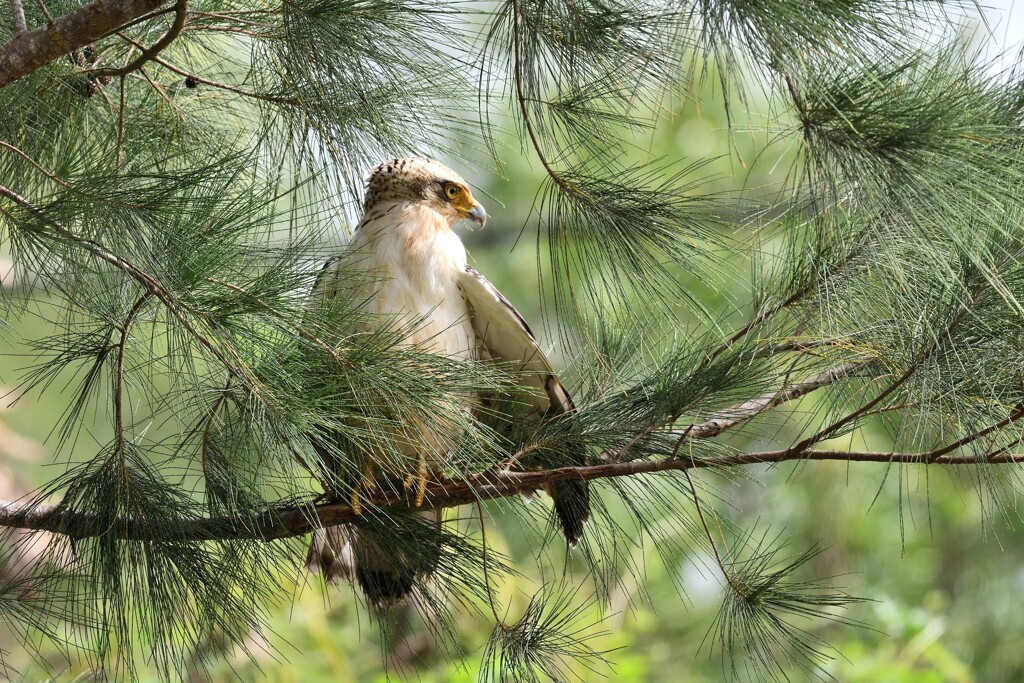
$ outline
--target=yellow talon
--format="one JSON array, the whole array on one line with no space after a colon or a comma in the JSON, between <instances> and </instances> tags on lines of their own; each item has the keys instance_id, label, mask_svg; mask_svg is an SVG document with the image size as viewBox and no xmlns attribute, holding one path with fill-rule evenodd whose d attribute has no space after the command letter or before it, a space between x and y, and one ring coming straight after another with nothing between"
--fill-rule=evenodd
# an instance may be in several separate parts
<instances>
[{"instance_id":1,"label":"yellow talon","mask_svg":"<svg viewBox=\"0 0 1024 683\"><path fill-rule=\"evenodd\" d=\"M361 481L353 490L350 501L351 506L354 514L360 515L362 511L361 502L362 493L372 491L375 486L374 468L373 463L368 460L363 463L361 474Z\"/></svg>"},{"instance_id":2,"label":"yellow talon","mask_svg":"<svg viewBox=\"0 0 1024 683\"><path fill-rule=\"evenodd\" d=\"M421 507L425 497L428 470L425 460L421 458L419 462L416 478L416 484L415 507Z\"/></svg>"},{"instance_id":3,"label":"yellow talon","mask_svg":"<svg viewBox=\"0 0 1024 683\"><path fill-rule=\"evenodd\" d=\"M369 460L363 462L362 471L362 481L361 485L363 489L369 491L375 487L374 464Z\"/></svg>"}]
</instances>

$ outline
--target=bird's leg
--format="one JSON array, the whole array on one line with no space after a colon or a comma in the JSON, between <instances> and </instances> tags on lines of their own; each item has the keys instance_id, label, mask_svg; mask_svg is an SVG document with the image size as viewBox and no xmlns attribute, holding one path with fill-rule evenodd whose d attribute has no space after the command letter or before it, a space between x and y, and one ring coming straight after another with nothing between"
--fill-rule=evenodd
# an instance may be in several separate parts
<instances>
[{"instance_id":1,"label":"bird's leg","mask_svg":"<svg viewBox=\"0 0 1024 683\"><path fill-rule=\"evenodd\" d=\"M425 489L427 481L428 471L425 455L421 452L417 457L416 472L407 474L403 481L404 489L414 491L414 503L415 507L421 507L425 496Z\"/></svg>"},{"instance_id":2,"label":"bird's leg","mask_svg":"<svg viewBox=\"0 0 1024 683\"><path fill-rule=\"evenodd\" d=\"M361 486L359 485L353 488L350 499L350 505L355 515L361 515L362 509L361 510L360 493Z\"/></svg>"},{"instance_id":3,"label":"bird's leg","mask_svg":"<svg viewBox=\"0 0 1024 683\"><path fill-rule=\"evenodd\" d=\"M365 459L361 469L361 480L353 489L350 504L355 515L360 515L362 510L361 503L361 494L365 492L369 493L374 489L375 485L374 464L370 459Z\"/></svg>"},{"instance_id":4,"label":"bird's leg","mask_svg":"<svg viewBox=\"0 0 1024 683\"><path fill-rule=\"evenodd\" d=\"M418 463L416 484L417 484L415 499L415 507L421 507L425 497L428 470L425 457L421 455Z\"/></svg>"}]
</instances>

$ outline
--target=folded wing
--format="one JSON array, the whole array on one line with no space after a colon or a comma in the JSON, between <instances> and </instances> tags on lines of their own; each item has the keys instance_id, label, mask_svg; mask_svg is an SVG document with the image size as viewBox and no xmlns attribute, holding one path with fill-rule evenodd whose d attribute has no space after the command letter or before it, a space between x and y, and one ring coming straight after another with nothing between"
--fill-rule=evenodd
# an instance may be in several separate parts
<instances>
[{"instance_id":1,"label":"folded wing","mask_svg":"<svg viewBox=\"0 0 1024 683\"><path fill-rule=\"evenodd\" d=\"M574 411L575 407L566 389L555 373L527 323L512 305L490 282L474 269L468 266L458 284L468 305L481 359L499 362L515 374L517 381L527 390L525 399L538 420L554 418ZM575 546L582 536L585 522L589 519L589 488L586 480L564 480L547 484L544 488L553 499L556 515L569 544ZM570 466L586 464L582 448L576 448L548 466Z\"/></svg>"}]
</instances>

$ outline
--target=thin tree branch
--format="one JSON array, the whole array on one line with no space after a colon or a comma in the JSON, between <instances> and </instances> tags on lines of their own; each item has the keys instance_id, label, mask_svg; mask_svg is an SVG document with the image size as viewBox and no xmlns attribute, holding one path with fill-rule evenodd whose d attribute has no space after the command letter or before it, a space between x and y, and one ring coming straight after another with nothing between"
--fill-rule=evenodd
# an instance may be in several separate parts
<instances>
[{"instance_id":1,"label":"thin tree branch","mask_svg":"<svg viewBox=\"0 0 1024 683\"><path fill-rule=\"evenodd\" d=\"M688 470L683 470L686 479L694 502L695 509L713 553L716 563L729 586L738 594L744 595L745 593L741 588L734 580L722 557L716 541L704 514L703 510L703 506L691 476Z\"/></svg>"},{"instance_id":2,"label":"thin tree branch","mask_svg":"<svg viewBox=\"0 0 1024 683\"><path fill-rule=\"evenodd\" d=\"M161 7L162 0L96 0L35 29L16 34L6 43L0 46L0 88L4 87L68 53L89 45L104 36Z\"/></svg>"},{"instance_id":3,"label":"thin tree branch","mask_svg":"<svg viewBox=\"0 0 1024 683\"><path fill-rule=\"evenodd\" d=\"M591 197L577 187L565 180L549 161L543 147L526 103L533 100L527 97L525 89L524 73L521 16L521 12L518 0L511 0L511 8L513 13L512 22L514 69L513 77L516 97L525 129L535 153L545 171L555 184L562 190L589 203L594 203Z\"/></svg>"},{"instance_id":4,"label":"thin tree branch","mask_svg":"<svg viewBox=\"0 0 1024 683\"><path fill-rule=\"evenodd\" d=\"M931 460L937 459L960 448L986 436L994 432L1002 430L1022 417L1024 417L1024 406L1014 409L1009 416L976 432L972 433L943 447L934 450L928 454L928 459Z\"/></svg>"},{"instance_id":5,"label":"thin tree branch","mask_svg":"<svg viewBox=\"0 0 1024 683\"><path fill-rule=\"evenodd\" d=\"M141 48L141 53L139 57L119 68L111 68L99 69L89 72L91 77L95 79L107 77L122 77L137 70L154 58L177 38L185 27L186 20L188 15L188 0L176 0L174 7L175 16L170 28L161 38L148 48Z\"/></svg>"},{"instance_id":6,"label":"thin tree branch","mask_svg":"<svg viewBox=\"0 0 1024 683\"><path fill-rule=\"evenodd\" d=\"M116 34L120 35L120 33L127 29L175 11L175 7L171 6L148 13L133 20L108 32L99 38L101 39ZM100 63L105 56L113 49L108 48L89 62L94 67Z\"/></svg>"},{"instance_id":7,"label":"thin tree branch","mask_svg":"<svg viewBox=\"0 0 1024 683\"><path fill-rule=\"evenodd\" d=\"M39 6L47 21L47 22L52 23L54 20L54 18L49 11L44 1L45 0L37 0Z\"/></svg>"},{"instance_id":8,"label":"thin tree branch","mask_svg":"<svg viewBox=\"0 0 1024 683\"><path fill-rule=\"evenodd\" d=\"M796 85L795 80L791 74L786 71L784 78L790 95L800 115L802 121L806 120L806 116L807 112L805 107L804 102Z\"/></svg>"},{"instance_id":9,"label":"thin tree branch","mask_svg":"<svg viewBox=\"0 0 1024 683\"><path fill-rule=\"evenodd\" d=\"M153 61L173 72L178 74L197 83L234 93L246 97L276 104L297 106L301 103L299 99L294 97L278 96L261 93L205 78L189 72L157 57Z\"/></svg>"},{"instance_id":10,"label":"thin tree branch","mask_svg":"<svg viewBox=\"0 0 1024 683\"><path fill-rule=\"evenodd\" d=\"M15 35L23 32L27 30L26 18L25 15L22 0L11 0L12 16L13 31Z\"/></svg>"},{"instance_id":11,"label":"thin tree branch","mask_svg":"<svg viewBox=\"0 0 1024 683\"><path fill-rule=\"evenodd\" d=\"M110 251L94 240L80 236L73 231L46 217L40 209L27 199L6 187L0 185L0 196L6 197L32 213L41 216L48 227L61 237L78 245L101 260L124 272L141 285L147 291L157 297L191 335L219 361L227 371L243 380L256 395L260 395L258 382L245 370L244 366L236 366L227 356L224 350L220 349L205 335L201 334L183 312L178 304L160 282L139 267Z\"/></svg>"},{"instance_id":12,"label":"thin tree branch","mask_svg":"<svg viewBox=\"0 0 1024 683\"><path fill-rule=\"evenodd\" d=\"M247 97L277 104L283 104L296 106L300 104L298 98L277 96L260 93L202 77L190 72L167 61L158 56L154 55L152 61L177 74L198 84L203 84ZM136 47L141 49L141 45L126 35L119 33L119 37Z\"/></svg>"},{"instance_id":13,"label":"thin tree branch","mask_svg":"<svg viewBox=\"0 0 1024 683\"><path fill-rule=\"evenodd\" d=\"M283 24L257 21L244 18L236 14L229 14L221 12L212 12L194 11L189 13L189 17L195 17L210 18L238 23L258 28L263 28L279 30L283 28ZM199 25L199 28L216 28L216 26L208 25Z\"/></svg>"},{"instance_id":14,"label":"thin tree branch","mask_svg":"<svg viewBox=\"0 0 1024 683\"><path fill-rule=\"evenodd\" d=\"M172 98L168 94L162 85L151 78L146 72L145 67L140 67L138 75L132 74L137 80L141 75L141 79L148 83L168 105L182 123L185 121L185 117L180 107L177 106Z\"/></svg>"},{"instance_id":15,"label":"thin tree branch","mask_svg":"<svg viewBox=\"0 0 1024 683\"><path fill-rule=\"evenodd\" d=\"M233 28L225 26L191 26L191 25L182 30L193 32L215 32L235 34L263 40L269 40L275 37L274 33L268 32L259 32L241 28Z\"/></svg>"},{"instance_id":16,"label":"thin tree branch","mask_svg":"<svg viewBox=\"0 0 1024 683\"><path fill-rule=\"evenodd\" d=\"M120 329L120 335L116 350L117 350L115 375L114 410L114 420L116 444L115 453L123 462L126 442L124 416L124 368L127 343L131 327L137 316L151 296L151 292L146 292L136 301L128 313Z\"/></svg>"},{"instance_id":17,"label":"thin tree branch","mask_svg":"<svg viewBox=\"0 0 1024 683\"><path fill-rule=\"evenodd\" d=\"M769 308L761 310L746 324L738 330L720 346L710 353L703 364L709 364L723 353L729 350L732 346L745 337L755 328L764 322L797 302L807 294L817 282L807 284L784 301Z\"/></svg>"},{"instance_id":18,"label":"thin tree branch","mask_svg":"<svg viewBox=\"0 0 1024 683\"><path fill-rule=\"evenodd\" d=\"M469 504L478 501L514 496L521 491L533 491L547 483L566 480L592 480L703 468L719 469L800 460L862 462L893 464L916 464L936 466L1024 463L1024 453L1010 453L994 458L976 458L968 456L944 456L929 460L927 454L818 450L796 453L786 450L775 450L705 458L676 458L633 461L525 472L490 473L428 485L424 502L418 508L406 492L384 494L363 501L362 510L398 511L425 510ZM250 540L269 541L303 535L323 526L353 522L360 517L346 501L272 509L259 514L188 518L172 521L161 518L159 525L142 518L122 518L112 523L89 512L42 504L0 501L0 527L52 532L75 538L86 538L109 534L124 540L139 541L173 539L177 541Z\"/></svg>"},{"instance_id":19,"label":"thin tree branch","mask_svg":"<svg viewBox=\"0 0 1024 683\"><path fill-rule=\"evenodd\" d=\"M38 171L54 182L67 189L71 189L72 185L54 174L48 171L33 159L29 155L19 148L4 141L0 141L0 147L9 151L21 157Z\"/></svg>"},{"instance_id":20,"label":"thin tree branch","mask_svg":"<svg viewBox=\"0 0 1024 683\"><path fill-rule=\"evenodd\" d=\"M223 390L211 408L209 415L206 420L202 434L200 449L200 460L204 479L209 487L211 480L208 465L209 446L211 433L217 414L219 410L227 398L231 385L231 378L229 377Z\"/></svg>"},{"instance_id":21,"label":"thin tree branch","mask_svg":"<svg viewBox=\"0 0 1024 683\"><path fill-rule=\"evenodd\" d=\"M945 339L949 338L977 303L984 290L981 290L971 298L970 303L959 311L941 333L916 357L903 374L888 386L877 396L850 413L814 434L804 439L789 449L795 452L805 451L815 444L827 439L834 435L843 428L862 418L870 412L907 382L942 345Z\"/></svg>"},{"instance_id":22,"label":"thin tree branch","mask_svg":"<svg viewBox=\"0 0 1024 683\"><path fill-rule=\"evenodd\" d=\"M865 362L847 362L805 380L792 384L776 391L769 392L750 400L738 404L714 415L704 422L691 425L679 433L680 437L695 439L711 438L783 403L797 399L819 388L833 384L838 380L849 375L857 369L864 366Z\"/></svg>"},{"instance_id":23,"label":"thin tree branch","mask_svg":"<svg viewBox=\"0 0 1024 683\"><path fill-rule=\"evenodd\" d=\"M807 379L767 393L718 412L703 422L691 424L684 428L668 433L678 439L672 454L673 458L683 443L688 440L712 438L786 402L798 399L822 387L833 384L866 364L866 362L852 362L847 362ZM667 428L677 421L679 416L675 414L647 426L625 445L613 451L606 451L600 454L599 459L606 462L617 462L623 460L626 454L647 437L659 430ZM542 444L533 443L502 462L506 466L511 466L528 453L539 448Z\"/></svg>"}]
</instances>

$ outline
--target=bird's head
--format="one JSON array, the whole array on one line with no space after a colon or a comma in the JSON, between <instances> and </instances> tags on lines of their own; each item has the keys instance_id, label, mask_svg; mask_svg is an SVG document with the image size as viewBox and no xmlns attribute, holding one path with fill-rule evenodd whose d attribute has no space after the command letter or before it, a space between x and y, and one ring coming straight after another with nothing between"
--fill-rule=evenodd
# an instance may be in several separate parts
<instances>
[{"instance_id":1,"label":"bird's head","mask_svg":"<svg viewBox=\"0 0 1024 683\"><path fill-rule=\"evenodd\" d=\"M483 227L488 216L482 205L474 199L467 183L455 171L436 161L424 158L406 158L387 161L374 168L368 179L365 210L368 214L378 204L397 202L421 203L440 214L450 225L461 219L467 219Z\"/></svg>"}]
</instances>

